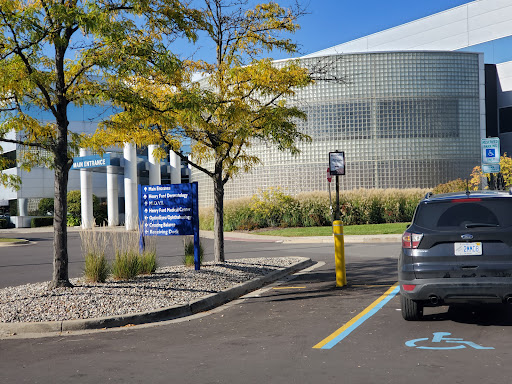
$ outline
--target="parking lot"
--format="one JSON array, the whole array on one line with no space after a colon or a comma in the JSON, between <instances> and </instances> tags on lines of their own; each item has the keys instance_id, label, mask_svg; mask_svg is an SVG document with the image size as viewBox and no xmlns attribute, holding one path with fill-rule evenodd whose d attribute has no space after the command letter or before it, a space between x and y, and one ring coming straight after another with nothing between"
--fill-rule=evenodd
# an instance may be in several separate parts
<instances>
[{"instance_id":1,"label":"parking lot","mask_svg":"<svg viewBox=\"0 0 512 384\"><path fill-rule=\"evenodd\" d=\"M161 382L198 383L339 383L432 383L508 383L512 370L508 365L511 344L512 307L427 308L424 322L405 322L400 313L399 295L393 295L393 286L396 282L396 266L399 244L346 244L348 287L335 289L332 244L297 244L259 243L229 241L226 245L227 257L236 258L252 255L308 256L318 263L310 269L251 294L215 310L188 318L144 326L128 327L117 330L26 339L14 336L0 340L0 382L18 382L63 383L72 380L82 383L112 382L117 383ZM14 271L3 263L0 267L0 277L8 269ZM348 334L343 334L344 328L351 323L355 325ZM332 344L322 344L328 338ZM72 240L70 248L77 246Z\"/></svg>"}]
</instances>

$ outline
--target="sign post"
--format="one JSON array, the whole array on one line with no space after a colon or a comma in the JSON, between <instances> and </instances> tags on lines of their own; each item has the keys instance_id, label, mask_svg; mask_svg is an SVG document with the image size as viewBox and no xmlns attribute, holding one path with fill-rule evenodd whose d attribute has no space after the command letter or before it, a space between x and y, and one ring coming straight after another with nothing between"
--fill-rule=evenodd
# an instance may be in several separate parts
<instances>
[{"instance_id":1,"label":"sign post","mask_svg":"<svg viewBox=\"0 0 512 384\"><path fill-rule=\"evenodd\" d=\"M327 168L327 179L328 183L329 201L329 208L332 222L334 220L333 213L334 213L332 205L331 186L332 176L330 173L330 168Z\"/></svg>"},{"instance_id":2,"label":"sign post","mask_svg":"<svg viewBox=\"0 0 512 384\"><path fill-rule=\"evenodd\" d=\"M336 184L336 203L335 212L334 216L335 220L340 220L339 191L339 175L345 175L345 161L344 152L334 151L336 152L329 152L329 171L331 176L334 175Z\"/></svg>"},{"instance_id":3,"label":"sign post","mask_svg":"<svg viewBox=\"0 0 512 384\"><path fill-rule=\"evenodd\" d=\"M328 172L331 175L335 175L336 185L336 205L333 224L333 232L335 248L335 259L336 281L336 287L342 287L347 284L346 275L346 271L344 251L344 242L343 225L340 219L339 188L339 175L345 175L345 161L344 152L334 151L336 152L329 152L329 167Z\"/></svg>"},{"instance_id":4,"label":"sign post","mask_svg":"<svg viewBox=\"0 0 512 384\"><path fill-rule=\"evenodd\" d=\"M139 216L141 219L141 235L148 236L194 235L194 258L195 270L200 270L199 247L199 226L198 203L198 187L197 182L187 184L153 185L141 186L140 184L138 188L139 196Z\"/></svg>"},{"instance_id":5,"label":"sign post","mask_svg":"<svg viewBox=\"0 0 512 384\"><path fill-rule=\"evenodd\" d=\"M481 139L482 171L485 174L490 174L490 178L488 179L490 182L489 189L495 189L496 185L494 173L500 173L500 138L487 138L485 139Z\"/></svg>"}]
</instances>

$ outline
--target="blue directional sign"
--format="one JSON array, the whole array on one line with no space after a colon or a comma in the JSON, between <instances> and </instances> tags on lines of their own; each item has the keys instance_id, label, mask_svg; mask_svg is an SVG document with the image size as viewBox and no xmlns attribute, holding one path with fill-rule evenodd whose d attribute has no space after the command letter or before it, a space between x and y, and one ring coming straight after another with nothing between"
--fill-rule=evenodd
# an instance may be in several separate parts
<instances>
[{"instance_id":1,"label":"blue directional sign","mask_svg":"<svg viewBox=\"0 0 512 384\"><path fill-rule=\"evenodd\" d=\"M198 203L198 183L194 183L159 185L151 185L143 186L139 185L138 189L139 195L139 217L141 221L141 231L144 236L194 235L194 257L196 270L199 270L199 226Z\"/></svg>"}]
</instances>

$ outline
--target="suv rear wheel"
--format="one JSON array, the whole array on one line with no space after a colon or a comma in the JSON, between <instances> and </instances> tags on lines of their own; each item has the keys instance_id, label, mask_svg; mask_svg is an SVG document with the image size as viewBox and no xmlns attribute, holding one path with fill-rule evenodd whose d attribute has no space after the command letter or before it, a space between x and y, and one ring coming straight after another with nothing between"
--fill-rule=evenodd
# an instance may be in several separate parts
<instances>
[{"instance_id":1,"label":"suv rear wheel","mask_svg":"<svg viewBox=\"0 0 512 384\"><path fill-rule=\"evenodd\" d=\"M402 295L400 296L401 304L401 309L402 315L405 320L412 321L417 321L422 319L423 315L423 305L421 302L415 301L406 297Z\"/></svg>"}]
</instances>

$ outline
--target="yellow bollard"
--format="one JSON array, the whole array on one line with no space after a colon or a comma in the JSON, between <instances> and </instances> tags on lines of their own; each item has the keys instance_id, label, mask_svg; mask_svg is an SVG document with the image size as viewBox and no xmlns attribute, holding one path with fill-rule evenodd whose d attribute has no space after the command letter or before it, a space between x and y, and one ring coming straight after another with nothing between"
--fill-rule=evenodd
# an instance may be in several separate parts
<instances>
[{"instance_id":1,"label":"yellow bollard","mask_svg":"<svg viewBox=\"0 0 512 384\"><path fill-rule=\"evenodd\" d=\"M333 222L333 230L335 250L335 260L336 282L336 287L342 287L347 284L346 275L345 259L344 248L343 225L341 220L337 220Z\"/></svg>"}]
</instances>

